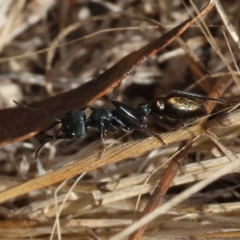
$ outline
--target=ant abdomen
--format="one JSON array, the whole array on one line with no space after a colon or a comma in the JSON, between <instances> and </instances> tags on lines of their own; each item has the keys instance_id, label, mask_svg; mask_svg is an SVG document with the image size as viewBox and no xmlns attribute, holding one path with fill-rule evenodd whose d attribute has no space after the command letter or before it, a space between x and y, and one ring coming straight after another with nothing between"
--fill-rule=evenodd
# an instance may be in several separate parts
<instances>
[{"instance_id":1,"label":"ant abdomen","mask_svg":"<svg viewBox=\"0 0 240 240\"><path fill-rule=\"evenodd\" d=\"M207 112L204 106L199 102L195 100L184 98L186 97L171 97L165 99L164 107L164 111L163 112L166 117L174 119L189 119L201 117L206 115L208 113ZM151 113L156 114L155 110Z\"/></svg>"}]
</instances>

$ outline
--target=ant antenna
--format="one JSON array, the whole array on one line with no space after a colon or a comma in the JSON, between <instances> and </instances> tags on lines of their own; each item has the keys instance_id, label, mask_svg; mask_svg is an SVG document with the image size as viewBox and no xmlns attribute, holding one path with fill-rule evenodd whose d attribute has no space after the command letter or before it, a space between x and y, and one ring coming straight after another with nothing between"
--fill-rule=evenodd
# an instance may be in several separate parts
<instances>
[{"instance_id":1,"label":"ant antenna","mask_svg":"<svg viewBox=\"0 0 240 240\"><path fill-rule=\"evenodd\" d=\"M54 139L55 138L52 138L45 140L40 146L37 150L35 154L35 161L39 160L38 159L38 155L40 151L46 143L47 143Z\"/></svg>"},{"instance_id":2,"label":"ant antenna","mask_svg":"<svg viewBox=\"0 0 240 240\"><path fill-rule=\"evenodd\" d=\"M55 121L59 122L59 123L62 121L60 120L62 119L58 118L52 114L47 111L43 109L33 108L23 104L16 102L18 101L13 100L14 103L19 106L33 111L40 111L45 113L55 119Z\"/></svg>"},{"instance_id":3,"label":"ant antenna","mask_svg":"<svg viewBox=\"0 0 240 240\"><path fill-rule=\"evenodd\" d=\"M182 97L184 96L190 98L188 97L193 98L197 98L205 101L210 100L221 104L230 105L230 106L233 105L240 103L238 102L228 102L228 101L223 99L219 99L213 98L199 94L190 92L186 92L178 90L174 90L168 95L172 94L176 94Z\"/></svg>"},{"instance_id":4,"label":"ant antenna","mask_svg":"<svg viewBox=\"0 0 240 240\"><path fill-rule=\"evenodd\" d=\"M215 102L226 105L230 105L230 106L235 104L238 102L228 102L228 101L223 99L219 99L211 98L207 97L206 100L214 101Z\"/></svg>"}]
</instances>

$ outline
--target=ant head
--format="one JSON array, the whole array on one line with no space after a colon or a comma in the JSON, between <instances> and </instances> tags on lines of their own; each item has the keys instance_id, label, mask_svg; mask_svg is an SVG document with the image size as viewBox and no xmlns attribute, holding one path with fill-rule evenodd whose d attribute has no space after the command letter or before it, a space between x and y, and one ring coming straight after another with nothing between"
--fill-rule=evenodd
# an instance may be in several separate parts
<instances>
[{"instance_id":1,"label":"ant head","mask_svg":"<svg viewBox=\"0 0 240 240\"><path fill-rule=\"evenodd\" d=\"M81 138L85 136L86 136L87 132L86 121L86 116L85 112L81 110L76 110L78 111L70 111L66 113L65 114L61 120L62 128L62 133L65 138Z\"/></svg>"},{"instance_id":2,"label":"ant head","mask_svg":"<svg viewBox=\"0 0 240 240\"><path fill-rule=\"evenodd\" d=\"M56 135L49 135L45 134L46 139L40 146L37 150L35 154L35 160L37 160L38 155L40 151L44 145L52 140L59 139L68 139L81 138L85 136L86 136L87 129L86 124L86 116L84 111L80 110L76 111L70 111L64 114L63 118L60 119L60 122L56 121L53 125L49 127L47 131L49 130L55 126L59 123L61 123L61 127ZM61 130L62 134L60 136L59 133Z\"/></svg>"}]
</instances>

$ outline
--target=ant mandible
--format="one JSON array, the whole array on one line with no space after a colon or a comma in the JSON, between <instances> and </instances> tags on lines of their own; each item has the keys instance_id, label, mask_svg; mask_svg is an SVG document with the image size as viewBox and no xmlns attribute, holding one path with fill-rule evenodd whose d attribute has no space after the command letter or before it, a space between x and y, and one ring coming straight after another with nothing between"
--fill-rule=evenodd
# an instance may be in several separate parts
<instances>
[{"instance_id":1,"label":"ant mandible","mask_svg":"<svg viewBox=\"0 0 240 240\"><path fill-rule=\"evenodd\" d=\"M121 127L124 131L129 132L135 129L149 132L164 145L166 145L159 134L149 129L146 123L146 119L150 119L168 130L176 130L180 127L174 127L165 123L160 119L163 117L178 122L208 115L206 109L199 100L209 100L217 102L221 104L232 105L236 103L230 103L225 100L221 99L210 98L206 96L198 94L175 90L174 90L165 97L158 97L149 102L145 102L138 105L136 109L121 102L112 100L111 102L115 107L115 109L107 108L96 108L92 106L87 107L93 110L87 119L84 110L69 111L61 118L56 117L47 111L40 109L32 108L14 101L16 104L27 109L44 112L56 120L45 132L44 137L47 138L40 146L36 152L35 159L37 159L38 154L42 147L48 142L55 139L72 139L85 137L87 134L87 128L91 127L99 131L103 147L100 157L100 159L105 149L105 136L110 133L116 133L118 127ZM55 135L48 135L47 133L58 124L61 124L61 127Z\"/></svg>"}]
</instances>

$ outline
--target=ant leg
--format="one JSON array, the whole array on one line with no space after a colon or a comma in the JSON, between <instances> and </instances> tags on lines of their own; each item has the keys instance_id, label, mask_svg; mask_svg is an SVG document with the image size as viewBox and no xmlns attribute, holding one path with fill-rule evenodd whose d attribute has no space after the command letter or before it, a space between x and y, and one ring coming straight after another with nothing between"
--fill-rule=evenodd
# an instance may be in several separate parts
<instances>
[{"instance_id":1,"label":"ant leg","mask_svg":"<svg viewBox=\"0 0 240 240\"><path fill-rule=\"evenodd\" d=\"M106 148L105 137L101 137L102 147L101 152L99 154L98 158L101 159L102 158L104 153L106 150Z\"/></svg>"},{"instance_id":2,"label":"ant leg","mask_svg":"<svg viewBox=\"0 0 240 240\"><path fill-rule=\"evenodd\" d=\"M132 132L134 130L130 127L125 126L121 128L124 129L122 130L128 133Z\"/></svg>"},{"instance_id":3,"label":"ant leg","mask_svg":"<svg viewBox=\"0 0 240 240\"><path fill-rule=\"evenodd\" d=\"M223 99L221 99L211 98L200 94L192 93L178 90L174 90L170 92L166 97L166 98L170 97L174 97L178 96L182 97L184 96L194 100L198 99L205 100L209 100L217 102L222 104L229 105L233 105L237 103L235 102L236 103L231 103Z\"/></svg>"},{"instance_id":4,"label":"ant leg","mask_svg":"<svg viewBox=\"0 0 240 240\"><path fill-rule=\"evenodd\" d=\"M156 139L158 139L165 147L166 145L166 144L158 133L155 132L148 128L146 124L141 124L133 121L129 121L133 124L134 124L134 128L137 129L141 129L146 131L153 135ZM132 130L132 128L128 128L131 130Z\"/></svg>"},{"instance_id":5,"label":"ant leg","mask_svg":"<svg viewBox=\"0 0 240 240\"><path fill-rule=\"evenodd\" d=\"M179 130L180 127L173 127L167 124L166 124L160 120L159 119L159 118L153 115L150 115L149 118L151 119L156 123L164 128L168 130L173 131Z\"/></svg>"},{"instance_id":6,"label":"ant leg","mask_svg":"<svg viewBox=\"0 0 240 240\"><path fill-rule=\"evenodd\" d=\"M106 136L105 131L105 126L104 122L101 121L100 124L99 128L100 132L102 147L101 152L99 154L98 159L101 159L103 155L106 150L105 137Z\"/></svg>"},{"instance_id":7,"label":"ant leg","mask_svg":"<svg viewBox=\"0 0 240 240\"><path fill-rule=\"evenodd\" d=\"M160 136L156 133L148 128L146 124L144 124L144 120L145 121L147 117L146 114L142 114L141 112L136 109L130 107L120 102L111 100L112 103L116 108L117 113L127 121L128 125L130 125L132 129L141 129L146 131L150 133L160 141L164 145L166 145ZM123 130L125 126L122 126Z\"/></svg>"},{"instance_id":8,"label":"ant leg","mask_svg":"<svg viewBox=\"0 0 240 240\"><path fill-rule=\"evenodd\" d=\"M143 129L150 133L158 140L165 146L166 146L166 144L158 133L155 132L148 128L147 127L145 124L143 127L142 125L142 129Z\"/></svg>"}]
</instances>

